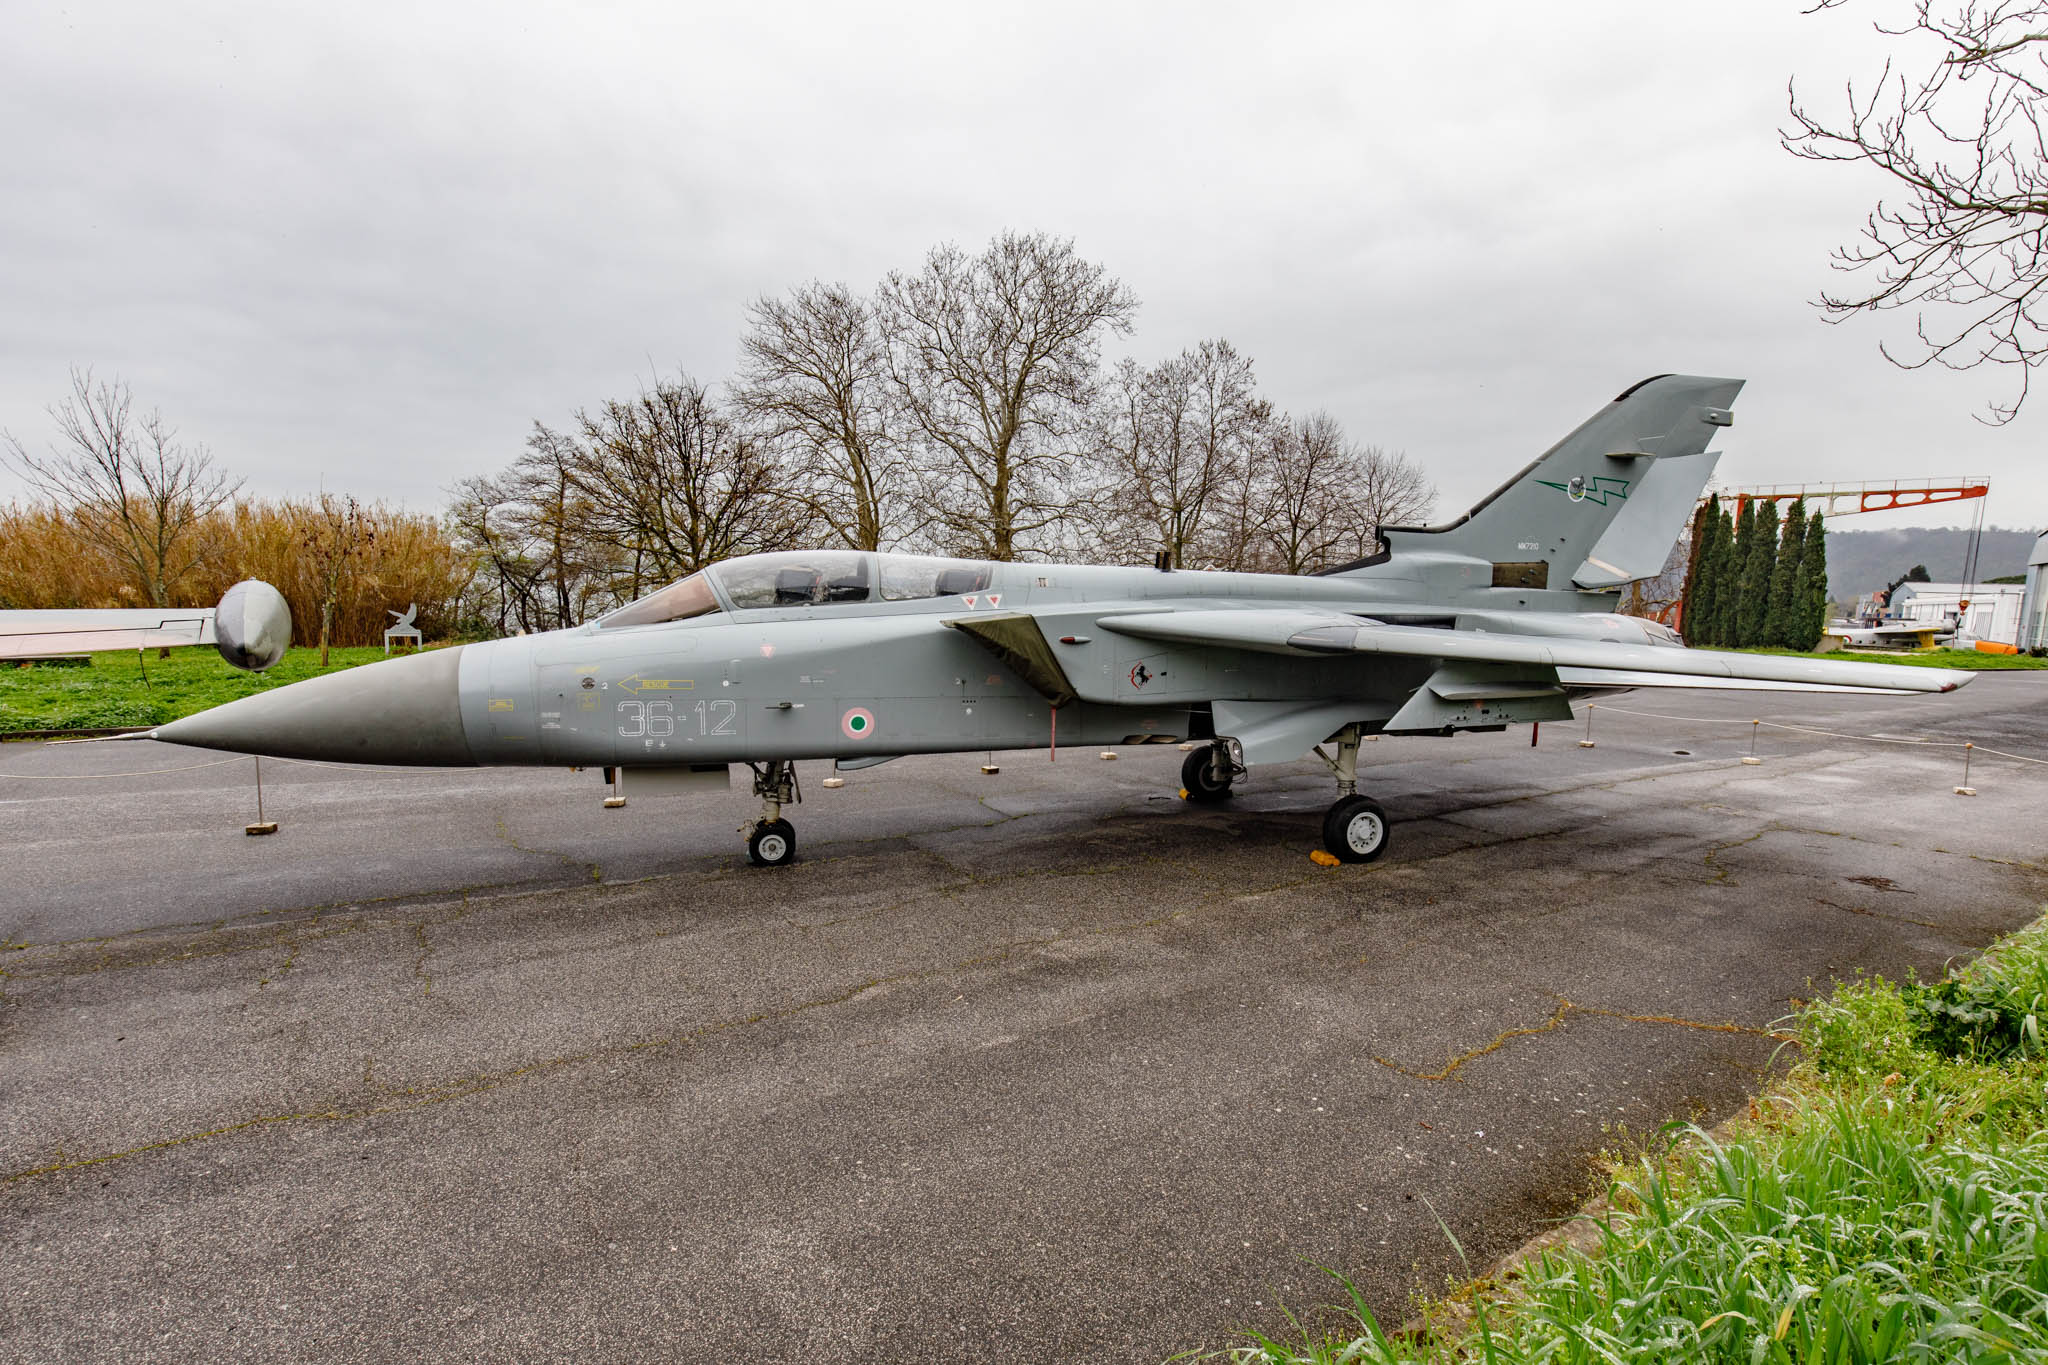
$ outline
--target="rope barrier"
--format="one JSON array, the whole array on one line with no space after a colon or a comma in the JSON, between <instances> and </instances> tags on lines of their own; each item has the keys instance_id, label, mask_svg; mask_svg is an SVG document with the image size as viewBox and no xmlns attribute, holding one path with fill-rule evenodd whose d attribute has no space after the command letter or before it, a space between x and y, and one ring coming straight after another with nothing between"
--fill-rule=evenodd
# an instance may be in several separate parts
<instances>
[{"instance_id":1,"label":"rope barrier","mask_svg":"<svg viewBox=\"0 0 2048 1365\"><path fill-rule=\"evenodd\" d=\"M122 772L95 774L53 774L45 775L10 773L0 773L0 779L29 781L36 780L64 781L97 780L168 774L220 766L238 761L243 755L237 755L224 759L176 767L132 772Z\"/></svg>"},{"instance_id":2,"label":"rope barrier","mask_svg":"<svg viewBox=\"0 0 2048 1365\"><path fill-rule=\"evenodd\" d=\"M46 774L0 773L0 781L66 781L99 780L170 774L209 768L237 762L252 755L234 755L223 759L175 767L136 771L93 774ZM408 768L382 767L280 758L273 758L273 762L348 772L413 777L431 776L466 771L462 769Z\"/></svg>"},{"instance_id":3,"label":"rope barrier","mask_svg":"<svg viewBox=\"0 0 2048 1365\"><path fill-rule=\"evenodd\" d=\"M273 758L273 762L350 772L415 777L446 775L468 771L481 771L477 768L388 767L281 758Z\"/></svg>"},{"instance_id":4,"label":"rope barrier","mask_svg":"<svg viewBox=\"0 0 2048 1365\"><path fill-rule=\"evenodd\" d=\"M1981 754L1988 754L2021 762L2048 766L2048 759L2015 754L1990 749L1970 741L1944 741L1930 738L1866 735L1774 721L1723 717L1696 717L1644 711L1603 703L1589 703L1587 712L1597 709L1635 716L1686 723L1705 724L1718 723L1769 727L1775 729L1865 742L1972 751Z\"/></svg>"}]
</instances>

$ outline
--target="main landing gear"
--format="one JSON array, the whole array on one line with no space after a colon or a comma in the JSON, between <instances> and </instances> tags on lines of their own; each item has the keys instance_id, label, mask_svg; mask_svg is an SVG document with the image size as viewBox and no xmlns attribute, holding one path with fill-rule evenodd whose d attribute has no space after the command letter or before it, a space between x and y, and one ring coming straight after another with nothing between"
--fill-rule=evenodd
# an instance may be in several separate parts
<instances>
[{"instance_id":1,"label":"main landing gear","mask_svg":"<svg viewBox=\"0 0 2048 1365\"><path fill-rule=\"evenodd\" d=\"M1246 774L1243 766L1234 760L1226 741L1219 740L1212 744L1192 751L1184 759L1181 777L1184 798L1191 802L1203 804L1217 803L1229 799L1233 782Z\"/></svg>"},{"instance_id":2,"label":"main landing gear","mask_svg":"<svg viewBox=\"0 0 2048 1365\"><path fill-rule=\"evenodd\" d=\"M1356 723L1343 728L1336 737L1337 754L1333 759L1318 746L1314 751L1337 779L1341 797L1324 815L1322 835L1326 850L1344 863L1371 863L1386 851L1390 829L1385 810L1373 800L1357 793L1357 763L1362 730Z\"/></svg>"},{"instance_id":3,"label":"main landing gear","mask_svg":"<svg viewBox=\"0 0 2048 1365\"><path fill-rule=\"evenodd\" d=\"M1385 811L1376 801L1357 793L1357 767L1362 735L1361 726L1352 723L1338 733L1334 758L1319 746L1314 751L1337 780L1341 797L1324 815L1321 838L1328 852L1344 863L1366 863L1380 858L1387 848L1390 825ZM1214 804L1230 798L1234 782L1246 774L1235 739L1218 739L1213 744L1191 751L1184 760L1181 777L1183 798L1193 803Z\"/></svg>"},{"instance_id":4,"label":"main landing gear","mask_svg":"<svg viewBox=\"0 0 2048 1365\"><path fill-rule=\"evenodd\" d=\"M760 765L748 764L753 776L753 793L763 801L762 816L740 831L747 835L748 858L756 866L784 866L793 860L796 846L794 827L780 815L785 804L800 804L801 796L793 763L787 760L770 760Z\"/></svg>"}]
</instances>

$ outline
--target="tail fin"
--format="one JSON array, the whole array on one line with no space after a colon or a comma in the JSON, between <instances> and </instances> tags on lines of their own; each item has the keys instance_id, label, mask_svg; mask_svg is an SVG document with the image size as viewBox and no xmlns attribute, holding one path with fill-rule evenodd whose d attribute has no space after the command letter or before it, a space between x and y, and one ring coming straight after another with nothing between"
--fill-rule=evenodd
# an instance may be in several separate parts
<instances>
[{"instance_id":1,"label":"tail fin","mask_svg":"<svg viewBox=\"0 0 2048 1365\"><path fill-rule=\"evenodd\" d=\"M1717 430L1733 424L1729 407L1742 386L1741 380L1663 374L1635 384L1457 521L1435 528L1381 528L1386 550L1372 559L1334 572L1391 576L1446 577L1469 586L1486 586L1485 566L1491 566L1491 586L1530 589L1608 586L1639 574L1596 557L1596 546L1633 498L1650 499L1631 520L1662 526L1674 491L1711 471L1712 461L1688 461L1687 476L1645 482L1658 461L1702 455ZM1655 550L1658 569L1669 543ZM1616 544L1642 537L1617 535ZM1415 573L1401 572L1404 560Z\"/></svg>"}]
</instances>

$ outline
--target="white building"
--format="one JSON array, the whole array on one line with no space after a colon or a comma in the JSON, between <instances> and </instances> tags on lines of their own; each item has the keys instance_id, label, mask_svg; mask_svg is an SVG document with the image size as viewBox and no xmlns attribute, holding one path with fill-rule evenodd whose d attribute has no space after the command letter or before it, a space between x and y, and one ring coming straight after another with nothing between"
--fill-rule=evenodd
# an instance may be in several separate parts
<instances>
[{"instance_id":1,"label":"white building","mask_svg":"<svg viewBox=\"0 0 2048 1365\"><path fill-rule=\"evenodd\" d=\"M1982 640L2014 645L2018 641L2024 588L2020 585L2002 585L1904 582L1894 591L1887 610L1887 619L1947 627L1952 624L1956 633L1951 647L1969 649Z\"/></svg>"},{"instance_id":2,"label":"white building","mask_svg":"<svg viewBox=\"0 0 2048 1365\"><path fill-rule=\"evenodd\" d=\"M2037 541L2029 557L2021 616L2020 634L2017 643L2022 650L2048 649L2048 533L2044 533Z\"/></svg>"}]
</instances>

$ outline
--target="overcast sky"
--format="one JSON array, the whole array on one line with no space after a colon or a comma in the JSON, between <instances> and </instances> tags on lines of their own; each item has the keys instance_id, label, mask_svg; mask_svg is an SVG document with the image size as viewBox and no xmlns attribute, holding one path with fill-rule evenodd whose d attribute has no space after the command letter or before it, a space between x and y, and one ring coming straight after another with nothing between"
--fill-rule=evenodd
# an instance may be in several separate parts
<instances>
[{"instance_id":1,"label":"overcast sky","mask_svg":"<svg viewBox=\"0 0 2048 1365\"><path fill-rule=\"evenodd\" d=\"M1730 483L1989 474L1989 523L2048 526L2048 396L2003 429L1972 420L2010 375L1896 371L1875 350L1897 321L1823 325L1810 302L1880 186L1864 170L1796 162L1777 145L1790 75L1816 96L1875 71L1886 49L1868 25L1885 1L1806 17L1791 3L1084 5L755 5L56 5L14 0L0 65L0 425L40 449L74 363L119 376L262 495L332 489L438 511L452 482L508 464L531 428L680 368L713 383L732 373L745 304L815 277L866 287L945 240L973 248L1005 228L1068 235L1143 300L1130 352L1150 360L1220 335L1254 358L1265 393L1292 411L1328 408L1357 439L1408 451L1439 484L1438 514L1458 513L1635 379L1670 370L1747 378L1721 471ZM1966 521L1953 513L1860 517L1842 528Z\"/></svg>"}]
</instances>

